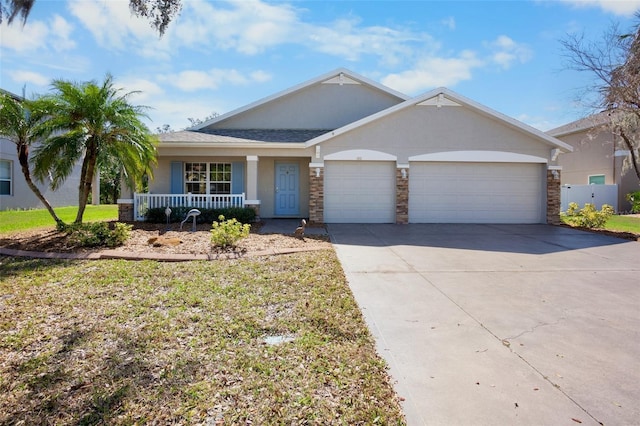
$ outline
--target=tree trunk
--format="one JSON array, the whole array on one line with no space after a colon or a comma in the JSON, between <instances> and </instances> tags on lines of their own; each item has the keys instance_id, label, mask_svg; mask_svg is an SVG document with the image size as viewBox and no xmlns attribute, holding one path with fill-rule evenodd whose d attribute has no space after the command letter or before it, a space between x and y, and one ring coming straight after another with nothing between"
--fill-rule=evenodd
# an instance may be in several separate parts
<instances>
[{"instance_id":1,"label":"tree trunk","mask_svg":"<svg viewBox=\"0 0 640 426\"><path fill-rule=\"evenodd\" d=\"M82 223L84 211L85 211L89 195L91 193L92 187L93 176L95 172L95 166L97 158L97 150L94 143L90 143L84 158L81 172L79 194L79 202L77 215L75 221L78 224Z\"/></svg>"},{"instance_id":2,"label":"tree trunk","mask_svg":"<svg viewBox=\"0 0 640 426\"><path fill-rule=\"evenodd\" d=\"M46 198L42 194L38 187L32 182L28 161L28 145L24 144L17 144L17 150L19 162L26 182L28 186L36 196L43 204L56 223L58 227L65 225L63 221L59 218Z\"/></svg>"},{"instance_id":3,"label":"tree trunk","mask_svg":"<svg viewBox=\"0 0 640 426\"><path fill-rule=\"evenodd\" d=\"M631 161L635 172L639 182L640 182L640 168L638 162L638 158L635 152L634 147L632 142L625 133L621 129L620 134L631 155Z\"/></svg>"}]
</instances>

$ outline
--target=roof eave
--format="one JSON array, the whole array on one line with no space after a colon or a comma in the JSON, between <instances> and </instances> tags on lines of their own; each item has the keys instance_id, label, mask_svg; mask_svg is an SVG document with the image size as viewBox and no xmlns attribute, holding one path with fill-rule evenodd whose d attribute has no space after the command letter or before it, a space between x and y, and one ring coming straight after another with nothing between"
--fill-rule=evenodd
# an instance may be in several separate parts
<instances>
[{"instance_id":1,"label":"roof eave","mask_svg":"<svg viewBox=\"0 0 640 426\"><path fill-rule=\"evenodd\" d=\"M304 142L161 142L157 148L257 148L280 149L304 149L306 147Z\"/></svg>"}]
</instances>

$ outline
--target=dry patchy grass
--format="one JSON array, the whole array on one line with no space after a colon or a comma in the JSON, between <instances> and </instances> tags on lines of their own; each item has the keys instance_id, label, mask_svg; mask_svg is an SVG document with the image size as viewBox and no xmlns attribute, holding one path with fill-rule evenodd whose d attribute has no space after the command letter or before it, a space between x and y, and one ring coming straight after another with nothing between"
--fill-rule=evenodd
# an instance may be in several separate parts
<instances>
[{"instance_id":1,"label":"dry patchy grass","mask_svg":"<svg viewBox=\"0 0 640 426\"><path fill-rule=\"evenodd\" d=\"M179 264L117 261L79 262L0 257L0 424L267 424L402 424L404 420L382 360L375 353L373 341L350 292L334 252L327 250L283 256L211 262L190 262ZM269 344L264 338L275 338L283 343Z\"/></svg>"}]
</instances>

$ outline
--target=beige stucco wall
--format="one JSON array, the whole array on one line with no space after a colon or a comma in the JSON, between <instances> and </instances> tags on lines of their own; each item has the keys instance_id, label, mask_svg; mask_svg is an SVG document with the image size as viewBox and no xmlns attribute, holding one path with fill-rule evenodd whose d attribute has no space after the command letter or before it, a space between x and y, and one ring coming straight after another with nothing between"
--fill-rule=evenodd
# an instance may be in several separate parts
<instances>
[{"instance_id":1,"label":"beige stucco wall","mask_svg":"<svg viewBox=\"0 0 640 426\"><path fill-rule=\"evenodd\" d=\"M5 139L0 139L0 159L12 161L13 195L0 195L0 210L21 209L44 208L44 206L27 185L17 157L16 145L10 141ZM78 193L80 166L78 165L62 186L56 191L50 190L47 184L38 182L34 179L44 196L53 207L74 206L78 206Z\"/></svg>"},{"instance_id":2,"label":"beige stucco wall","mask_svg":"<svg viewBox=\"0 0 640 426\"><path fill-rule=\"evenodd\" d=\"M402 102L399 98L362 84L328 84L318 83L303 90L277 99L217 123L213 126L219 128L270 129L334 129L342 126Z\"/></svg>"},{"instance_id":3,"label":"beige stucco wall","mask_svg":"<svg viewBox=\"0 0 640 426\"><path fill-rule=\"evenodd\" d=\"M640 190L640 185L634 172L625 161L625 157L615 157L615 149L625 149L621 146L615 147L613 135L608 130L595 133L588 130L581 131L558 137L562 141L571 145L575 150L571 153L561 154L558 161L562 168L562 184L584 185L589 184L589 175L605 175L605 184L618 184L618 211L628 211L631 207L626 198L627 193Z\"/></svg>"},{"instance_id":4,"label":"beige stucco wall","mask_svg":"<svg viewBox=\"0 0 640 426\"><path fill-rule=\"evenodd\" d=\"M510 152L535 156L549 159L552 147L528 134L508 126L499 121L464 107L456 107L414 106L400 111L348 132L322 143L322 155L353 149L366 149L380 151L397 156L398 163L407 163L410 156L440 152L477 150Z\"/></svg>"},{"instance_id":5,"label":"beige stucco wall","mask_svg":"<svg viewBox=\"0 0 640 426\"><path fill-rule=\"evenodd\" d=\"M570 145L575 149L572 153L567 153L561 154L558 160L559 164L563 167L562 178L562 184L584 185L589 183L589 175L605 175L605 184L613 184L617 183L614 175L614 145L612 135L607 132L601 132L594 136L585 131L563 136L557 138Z\"/></svg>"}]
</instances>

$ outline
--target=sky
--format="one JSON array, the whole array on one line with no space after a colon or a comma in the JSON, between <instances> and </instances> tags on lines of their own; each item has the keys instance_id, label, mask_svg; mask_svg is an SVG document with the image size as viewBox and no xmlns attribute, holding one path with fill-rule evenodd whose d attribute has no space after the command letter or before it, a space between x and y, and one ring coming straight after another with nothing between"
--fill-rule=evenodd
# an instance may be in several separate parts
<instances>
[{"instance_id":1,"label":"sky","mask_svg":"<svg viewBox=\"0 0 640 426\"><path fill-rule=\"evenodd\" d=\"M0 24L0 88L30 97L49 92L52 79L102 82L108 72L114 77L116 86L125 92L136 91L130 98L133 104L150 106L148 126L153 130L166 124L179 131L190 125L189 118L202 119L214 113L223 114L341 67L346 68L412 97L442 86L543 131L571 122L590 112L576 100L590 81L590 74L569 70L560 41L569 34L583 34L588 39L597 41L614 22L624 29L632 29L637 22L634 14L640 7L640 0L422 1L389 1L361 0L347 1L183 0L182 10L161 38L145 19L131 16L127 0L37 0L26 23Z\"/></svg>"}]
</instances>

